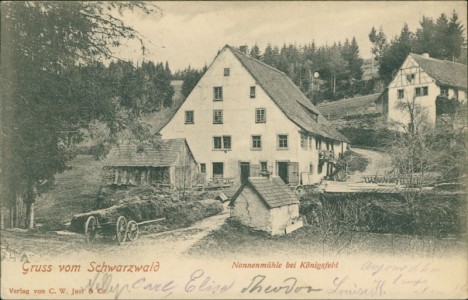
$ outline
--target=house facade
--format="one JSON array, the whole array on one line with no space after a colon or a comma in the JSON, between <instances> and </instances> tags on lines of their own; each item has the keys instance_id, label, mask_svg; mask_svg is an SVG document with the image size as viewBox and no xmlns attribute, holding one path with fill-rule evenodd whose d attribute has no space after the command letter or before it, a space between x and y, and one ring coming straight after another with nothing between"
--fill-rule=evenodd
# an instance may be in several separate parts
<instances>
[{"instance_id":1,"label":"house facade","mask_svg":"<svg viewBox=\"0 0 468 300\"><path fill-rule=\"evenodd\" d=\"M303 222L299 214L299 201L296 195L292 194L281 178L277 177L250 177L238 190L230 201L231 217L242 224L252 228L270 233L272 235L279 235L291 232L303 226Z\"/></svg>"},{"instance_id":2,"label":"house facade","mask_svg":"<svg viewBox=\"0 0 468 300\"><path fill-rule=\"evenodd\" d=\"M467 95L467 66L463 64L431 58L427 54L419 55L410 53L405 60L390 84L388 86L387 105L384 109L388 120L396 122L406 126L410 123L410 117L409 112L398 108L400 102L414 103L423 108L427 115L427 119L431 124L435 124L437 114L436 99L440 96L450 99L454 98L462 102L466 103Z\"/></svg>"},{"instance_id":3,"label":"house facade","mask_svg":"<svg viewBox=\"0 0 468 300\"><path fill-rule=\"evenodd\" d=\"M129 142L113 147L109 153L104 163L105 177L106 184L111 185L130 185L134 186L161 185L173 188L182 189L191 187L197 183L198 170L198 166L190 149L185 139L169 139L167 140L156 140L150 143L138 144L134 142Z\"/></svg>"},{"instance_id":4,"label":"house facade","mask_svg":"<svg viewBox=\"0 0 468 300\"><path fill-rule=\"evenodd\" d=\"M231 178L242 183L250 176L258 176L263 172L269 172L281 177L286 183L315 183L333 172L333 161L346 150L348 140L337 131L320 113L285 74L227 45L218 54L202 78L172 118L159 132L163 138L185 138L208 181Z\"/></svg>"}]
</instances>

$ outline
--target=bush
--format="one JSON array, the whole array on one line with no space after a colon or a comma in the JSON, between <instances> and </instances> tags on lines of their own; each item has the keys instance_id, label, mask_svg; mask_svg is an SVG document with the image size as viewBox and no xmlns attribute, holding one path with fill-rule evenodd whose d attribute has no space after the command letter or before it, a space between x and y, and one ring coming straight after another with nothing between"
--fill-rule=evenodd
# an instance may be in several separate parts
<instances>
[{"instance_id":1,"label":"bush","mask_svg":"<svg viewBox=\"0 0 468 300\"><path fill-rule=\"evenodd\" d=\"M344 154L344 160L347 162L348 166L347 171L353 173L357 171L360 172L364 172L369 162L369 159L364 157L364 156L353 151L349 150L347 150Z\"/></svg>"},{"instance_id":2,"label":"bush","mask_svg":"<svg viewBox=\"0 0 468 300\"><path fill-rule=\"evenodd\" d=\"M320 227L325 222L335 230L355 230L382 233L421 235L427 235L439 238L451 235L460 235L464 233L466 228L464 202L465 194L457 193L444 194L431 192L411 196L398 194L355 193L339 194L311 194L303 196L301 202L300 212L306 216L308 223Z\"/></svg>"},{"instance_id":3,"label":"bush","mask_svg":"<svg viewBox=\"0 0 468 300\"><path fill-rule=\"evenodd\" d=\"M361 146L375 148L379 148L387 146L389 140L394 136L393 132L387 129L383 129L347 127L339 128L339 132L345 136L349 139L352 145L357 146Z\"/></svg>"},{"instance_id":4,"label":"bush","mask_svg":"<svg viewBox=\"0 0 468 300\"><path fill-rule=\"evenodd\" d=\"M223 206L219 201L215 200L200 200L202 201L185 202L181 202L173 204L167 207L165 211L166 220L168 224L178 224L182 226L188 226L199 220L221 213L223 210Z\"/></svg>"}]
</instances>

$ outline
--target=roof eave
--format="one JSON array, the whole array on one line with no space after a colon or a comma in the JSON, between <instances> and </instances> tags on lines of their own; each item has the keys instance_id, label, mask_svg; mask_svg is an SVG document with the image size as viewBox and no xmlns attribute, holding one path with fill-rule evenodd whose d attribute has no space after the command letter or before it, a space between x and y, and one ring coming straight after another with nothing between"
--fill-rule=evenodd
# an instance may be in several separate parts
<instances>
[{"instance_id":1,"label":"roof eave","mask_svg":"<svg viewBox=\"0 0 468 300\"><path fill-rule=\"evenodd\" d=\"M436 84L439 86L449 87L454 88L461 89L466 91L467 89L467 87L466 86L462 87L464 86L459 86L455 84L452 83L442 82L438 80L436 80Z\"/></svg>"}]
</instances>

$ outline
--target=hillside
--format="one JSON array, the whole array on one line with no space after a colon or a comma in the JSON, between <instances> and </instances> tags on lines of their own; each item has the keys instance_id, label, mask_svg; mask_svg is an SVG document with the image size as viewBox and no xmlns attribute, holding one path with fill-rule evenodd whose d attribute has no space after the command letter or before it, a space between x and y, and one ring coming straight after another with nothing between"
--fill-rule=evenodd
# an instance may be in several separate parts
<instances>
[{"instance_id":1,"label":"hillside","mask_svg":"<svg viewBox=\"0 0 468 300\"><path fill-rule=\"evenodd\" d=\"M42 195L36 199L36 222L40 224L63 220L67 221L71 220L72 216L77 213L90 211L94 208L96 196L99 190L101 183L101 177L102 163L96 160L90 155L79 155L69 163L70 169L62 173L55 176L55 182L52 190Z\"/></svg>"}]
</instances>

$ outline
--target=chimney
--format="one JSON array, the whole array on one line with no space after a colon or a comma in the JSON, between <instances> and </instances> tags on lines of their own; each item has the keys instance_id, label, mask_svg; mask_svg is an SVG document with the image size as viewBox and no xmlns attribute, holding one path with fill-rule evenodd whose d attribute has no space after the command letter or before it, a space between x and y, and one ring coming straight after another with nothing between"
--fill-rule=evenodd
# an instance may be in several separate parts
<instances>
[{"instance_id":1,"label":"chimney","mask_svg":"<svg viewBox=\"0 0 468 300\"><path fill-rule=\"evenodd\" d=\"M246 55L248 55L248 47L247 45L243 45L239 47L239 51L245 54Z\"/></svg>"},{"instance_id":2,"label":"chimney","mask_svg":"<svg viewBox=\"0 0 468 300\"><path fill-rule=\"evenodd\" d=\"M421 55L425 58L430 58L430 55L428 53L424 53Z\"/></svg>"}]
</instances>

